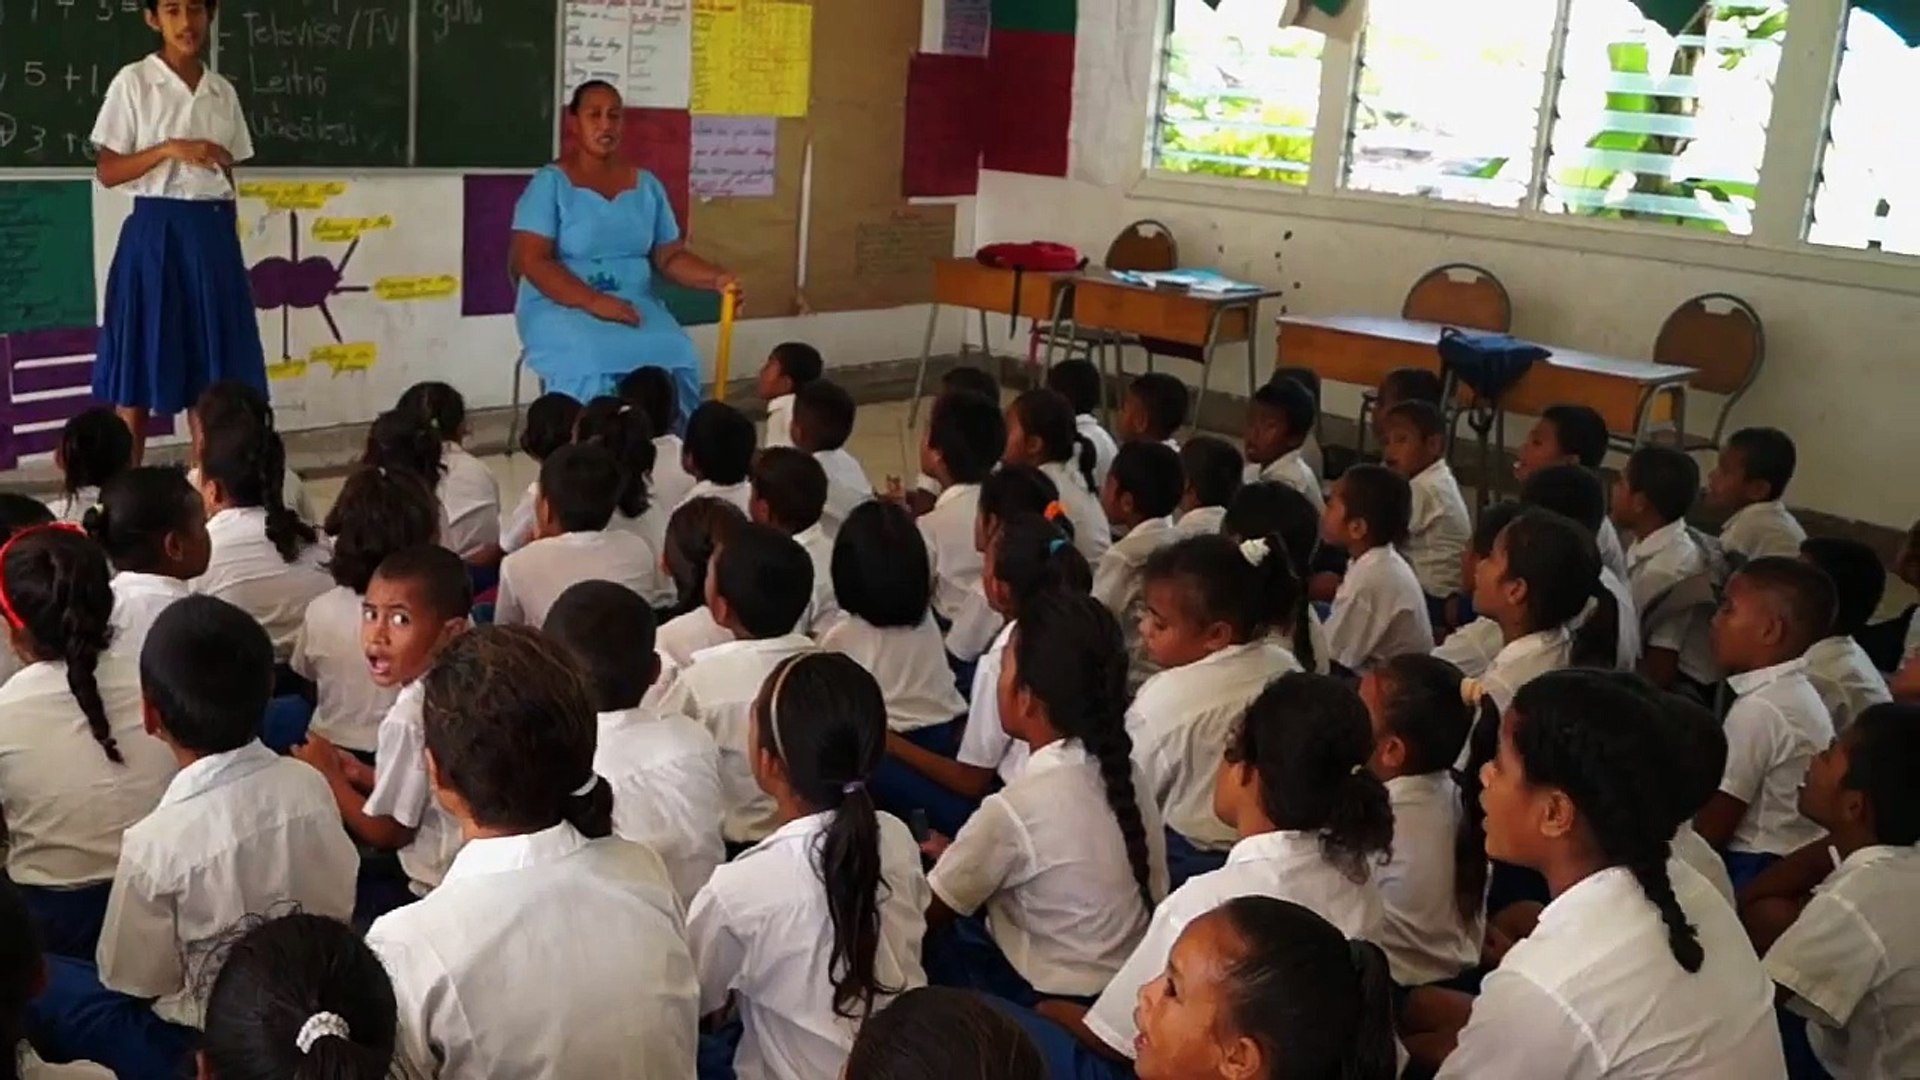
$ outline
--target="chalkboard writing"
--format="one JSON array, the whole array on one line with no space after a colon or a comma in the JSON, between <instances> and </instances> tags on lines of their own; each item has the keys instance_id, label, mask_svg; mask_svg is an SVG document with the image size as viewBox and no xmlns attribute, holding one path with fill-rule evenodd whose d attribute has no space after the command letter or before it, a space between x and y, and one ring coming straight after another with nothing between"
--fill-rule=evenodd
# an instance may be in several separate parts
<instances>
[{"instance_id":1,"label":"chalkboard writing","mask_svg":"<svg viewBox=\"0 0 1920 1080\"><path fill-rule=\"evenodd\" d=\"M121 67L154 50L159 38L144 22L142 0L0 0L0 167L87 166L95 157L89 137L107 88Z\"/></svg>"},{"instance_id":2,"label":"chalkboard writing","mask_svg":"<svg viewBox=\"0 0 1920 1080\"><path fill-rule=\"evenodd\" d=\"M0 182L0 334L67 327L95 325L90 183L84 181L64 182Z\"/></svg>"},{"instance_id":3,"label":"chalkboard writing","mask_svg":"<svg viewBox=\"0 0 1920 1080\"><path fill-rule=\"evenodd\" d=\"M221 12L219 68L234 83L247 114L257 150L253 165L403 166L409 163L412 0L266 0Z\"/></svg>"},{"instance_id":4,"label":"chalkboard writing","mask_svg":"<svg viewBox=\"0 0 1920 1080\"><path fill-rule=\"evenodd\" d=\"M557 0L419 0L416 165L440 167L477 166L507 167L541 165L552 158L558 118L555 92Z\"/></svg>"}]
</instances>

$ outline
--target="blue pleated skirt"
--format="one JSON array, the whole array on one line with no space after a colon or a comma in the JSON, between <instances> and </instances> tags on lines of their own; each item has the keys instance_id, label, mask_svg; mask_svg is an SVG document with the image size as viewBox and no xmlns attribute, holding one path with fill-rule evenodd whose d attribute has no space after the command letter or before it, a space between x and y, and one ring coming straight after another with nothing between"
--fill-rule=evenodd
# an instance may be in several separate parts
<instances>
[{"instance_id":1,"label":"blue pleated skirt","mask_svg":"<svg viewBox=\"0 0 1920 1080\"><path fill-rule=\"evenodd\" d=\"M240 247L235 204L231 200L199 201L140 197L123 228L109 275L92 388L95 398L125 407L142 407L160 415L183 412L213 382L235 378L267 393L264 354L247 271Z\"/></svg>"}]
</instances>

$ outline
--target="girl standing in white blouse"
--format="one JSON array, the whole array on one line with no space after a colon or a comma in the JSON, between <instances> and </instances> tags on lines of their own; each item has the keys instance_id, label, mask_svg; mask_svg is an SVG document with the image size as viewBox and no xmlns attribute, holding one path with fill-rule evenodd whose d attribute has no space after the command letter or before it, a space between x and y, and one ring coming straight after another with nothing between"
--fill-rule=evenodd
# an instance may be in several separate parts
<instances>
[{"instance_id":1,"label":"girl standing in white blouse","mask_svg":"<svg viewBox=\"0 0 1920 1080\"><path fill-rule=\"evenodd\" d=\"M103 489L100 505L88 513L85 527L114 564L113 648L116 653L137 662L147 634L162 611L190 592L188 581L205 573L211 553L204 503L179 469L140 467L119 475Z\"/></svg>"}]
</instances>

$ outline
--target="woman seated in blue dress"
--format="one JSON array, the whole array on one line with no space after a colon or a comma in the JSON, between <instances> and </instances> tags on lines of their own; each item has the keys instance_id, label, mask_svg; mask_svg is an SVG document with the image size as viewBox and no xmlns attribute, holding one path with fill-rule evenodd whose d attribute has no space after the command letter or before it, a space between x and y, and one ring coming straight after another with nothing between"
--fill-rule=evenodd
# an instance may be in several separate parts
<instances>
[{"instance_id":1,"label":"woman seated in blue dress","mask_svg":"<svg viewBox=\"0 0 1920 1080\"><path fill-rule=\"evenodd\" d=\"M691 341L652 290L655 274L683 287L715 291L738 288L738 278L687 250L663 185L656 176L619 158L623 105L616 88L597 80L581 84L567 106L572 142L559 160L536 173L516 207L510 260L518 278L517 323L528 361L548 389L584 401L614 392L621 377L640 366L659 366L674 374L682 419L691 414L701 397L700 359Z\"/></svg>"}]
</instances>

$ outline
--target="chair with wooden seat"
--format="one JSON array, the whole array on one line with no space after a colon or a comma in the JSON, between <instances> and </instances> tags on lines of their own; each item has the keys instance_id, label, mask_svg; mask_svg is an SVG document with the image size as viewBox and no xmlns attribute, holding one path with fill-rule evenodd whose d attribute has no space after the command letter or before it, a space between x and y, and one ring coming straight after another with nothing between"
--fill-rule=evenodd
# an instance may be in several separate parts
<instances>
[{"instance_id":1,"label":"chair with wooden seat","mask_svg":"<svg viewBox=\"0 0 1920 1080\"><path fill-rule=\"evenodd\" d=\"M1675 446L1689 452L1720 449L1733 408L1758 378L1765 359L1764 327L1755 309L1743 299L1726 293L1707 293L1689 299L1674 310L1664 322L1653 346L1652 361L1697 369L1687 387L1723 396L1722 404L1710 435L1702 436L1671 430L1656 434L1650 441ZM1610 439L1613 448L1629 452L1637 445L1632 437L1620 435Z\"/></svg>"},{"instance_id":2,"label":"chair with wooden seat","mask_svg":"<svg viewBox=\"0 0 1920 1080\"><path fill-rule=\"evenodd\" d=\"M1401 318L1496 333L1510 332L1512 323L1512 303L1506 288L1492 272L1470 263L1448 263L1434 268L1420 277L1410 289L1403 303ZM1358 421L1357 449L1364 454L1369 432L1370 416L1377 404L1377 390L1369 389L1363 392ZM1456 409L1450 402L1447 407L1448 431L1452 430Z\"/></svg>"}]
</instances>

